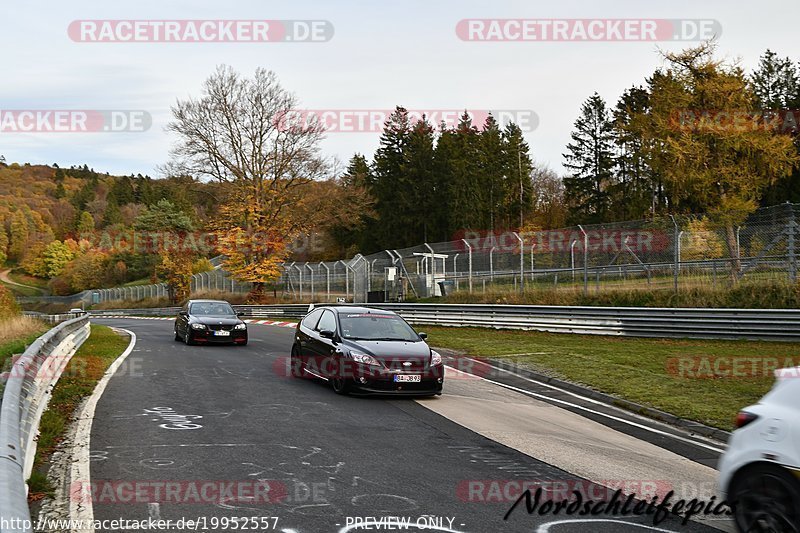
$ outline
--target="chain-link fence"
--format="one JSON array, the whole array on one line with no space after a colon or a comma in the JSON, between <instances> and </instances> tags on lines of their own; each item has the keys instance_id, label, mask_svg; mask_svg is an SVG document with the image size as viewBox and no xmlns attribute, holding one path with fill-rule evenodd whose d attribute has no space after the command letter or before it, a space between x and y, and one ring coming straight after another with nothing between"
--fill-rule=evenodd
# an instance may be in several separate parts
<instances>
[{"instance_id":1,"label":"chain-link fence","mask_svg":"<svg viewBox=\"0 0 800 533\"><path fill-rule=\"evenodd\" d=\"M757 210L743 224L727 224L705 216L672 216L647 220L525 232L503 231L465 231L454 240L399 249L334 261L285 263L275 289L286 299L300 301L328 301L379 302L431 297L462 291L480 293L542 289L569 289L589 293L612 289L682 289L729 286L744 280L796 281L799 204L786 204ZM167 287L164 283L84 291L78 295L49 298L94 304L120 300L136 301L169 297ZM221 258L214 258L214 270L194 275L191 282L191 294L217 293L244 294L251 290L252 284L237 281L222 268Z\"/></svg>"},{"instance_id":2,"label":"chain-link fence","mask_svg":"<svg viewBox=\"0 0 800 533\"><path fill-rule=\"evenodd\" d=\"M759 210L741 224L730 224L702 216L678 216L620 223L579 226L560 229L527 232L501 231L466 231L455 240L381 252L334 262L286 264L279 284L285 294L299 300L332 301L338 298L359 302L402 301L410 297L422 298L457 292L521 291L535 289L571 289L587 293L613 289L669 289L730 286L744 280L775 280L794 282L797 276L798 205L784 204Z\"/></svg>"}]
</instances>

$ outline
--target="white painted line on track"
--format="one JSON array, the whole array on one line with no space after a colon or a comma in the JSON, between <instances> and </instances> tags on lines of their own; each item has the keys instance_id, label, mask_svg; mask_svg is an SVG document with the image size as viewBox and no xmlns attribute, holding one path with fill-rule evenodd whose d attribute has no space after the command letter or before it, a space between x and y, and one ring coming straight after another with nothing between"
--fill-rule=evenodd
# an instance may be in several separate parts
<instances>
[{"instance_id":1,"label":"white painted line on track","mask_svg":"<svg viewBox=\"0 0 800 533\"><path fill-rule=\"evenodd\" d=\"M136 335L131 331L119 328L112 328L127 333L130 337L129 347L111 364L97 384L92 393L83 405L76 421L76 428L74 440L75 446L75 452L70 470L70 487L69 502L70 518L76 521L75 523L87 525L82 531L88 533L94 533L94 519L91 492L86 495L86 491L91 489L90 480L90 442L92 423L94 417L96 406L106 387L109 380L133 350L136 343Z\"/></svg>"},{"instance_id":2,"label":"white painted line on track","mask_svg":"<svg viewBox=\"0 0 800 533\"><path fill-rule=\"evenodd\" d=\"M628 420L569 402L523 389L485 378L481 376L477 376L482 380L499 386L517 392L543 400L574 408L589 413L622 423L656 434L674 439L719 453L724 453L725 450L708 444L690 439ZM476 376L446 365L448 369L471 376ZM573 396L587 400L592 400L571 392ZM540 383L532 380L528 380L536 383Z\"/></svg>"}]
</instances>

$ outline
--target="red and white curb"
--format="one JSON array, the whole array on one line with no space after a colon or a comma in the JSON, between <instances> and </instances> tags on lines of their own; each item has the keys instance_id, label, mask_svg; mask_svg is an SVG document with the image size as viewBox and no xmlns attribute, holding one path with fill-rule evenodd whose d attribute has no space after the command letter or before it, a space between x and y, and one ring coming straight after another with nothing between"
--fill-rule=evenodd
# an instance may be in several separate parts
<instances>
[{"instance_id":1,"label":"red and white curb","mask_svg":"<svg viewBox=\"0 0 800 533\"><path fill-rule=\"evenodd\" d=\"M297 324L296 322L275 321L269 320L245 319L242 321L248 324L266 325L290 328L295 328ZM122 318L129 319L152 320L175 320L173 317L147 317L123 315L98 315L94 318Z\"/></svg>"}]
</instances>

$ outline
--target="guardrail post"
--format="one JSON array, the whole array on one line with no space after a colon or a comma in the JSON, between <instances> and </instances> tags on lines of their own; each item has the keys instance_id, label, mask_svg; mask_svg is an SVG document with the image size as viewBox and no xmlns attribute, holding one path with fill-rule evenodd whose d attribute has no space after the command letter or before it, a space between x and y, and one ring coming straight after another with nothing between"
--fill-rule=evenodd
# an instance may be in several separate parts
<instances>
[{"instance_id":1,"label":"guardrail post","mask_svg":"<svg viewBox=\"0 0 800 533\"><path fill-rule=\"evenodd\" d=\"M468 250L468 266L469 270L468 277L470 295L473 291L473 274L472 251L472 247L465 238L461 241L467 246Z\"/></svg>"},{"instance_id":2,"label":"guardrail post","mask_svg":"<svg viewBox=\"0 0 800 533\"><path fill-rule=\"evenodd\" d=\"M520 247L520 293L524 292L524 241L520 235L517 232L513 232L513 235L518 239Z\"/></svg>"}]
</instances>

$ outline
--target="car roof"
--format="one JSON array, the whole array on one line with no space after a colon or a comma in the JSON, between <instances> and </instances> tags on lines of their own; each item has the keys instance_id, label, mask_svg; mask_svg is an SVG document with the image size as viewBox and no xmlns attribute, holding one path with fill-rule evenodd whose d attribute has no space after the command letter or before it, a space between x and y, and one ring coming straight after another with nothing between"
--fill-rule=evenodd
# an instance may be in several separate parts
<instances>
[{"instance_id":1,"label":"car roof","mask_svg":"<svg viewBox=\"0 0 800 533\"><path fill-rule=\"evenodd\" d=\"M186 303L223 303L228 304L230 303L224 300L202 299L197 299L195 300L190 300Z\"/></svg>"},{"instance_id":2,"label":"car roof","mask_svg":"<svg viewBox=\"0 0 800 533\"><path fill-rule=\"evenodd\" d=\"M382 314L389 314L393 315L397 314L392 311L376 308L367 307L359 306L346 306L337 305L333 306L318 306L315 308L322 308L331 309L339 313L350 313L367 314L371 313Z\"/></svg>"}]
</instances>

